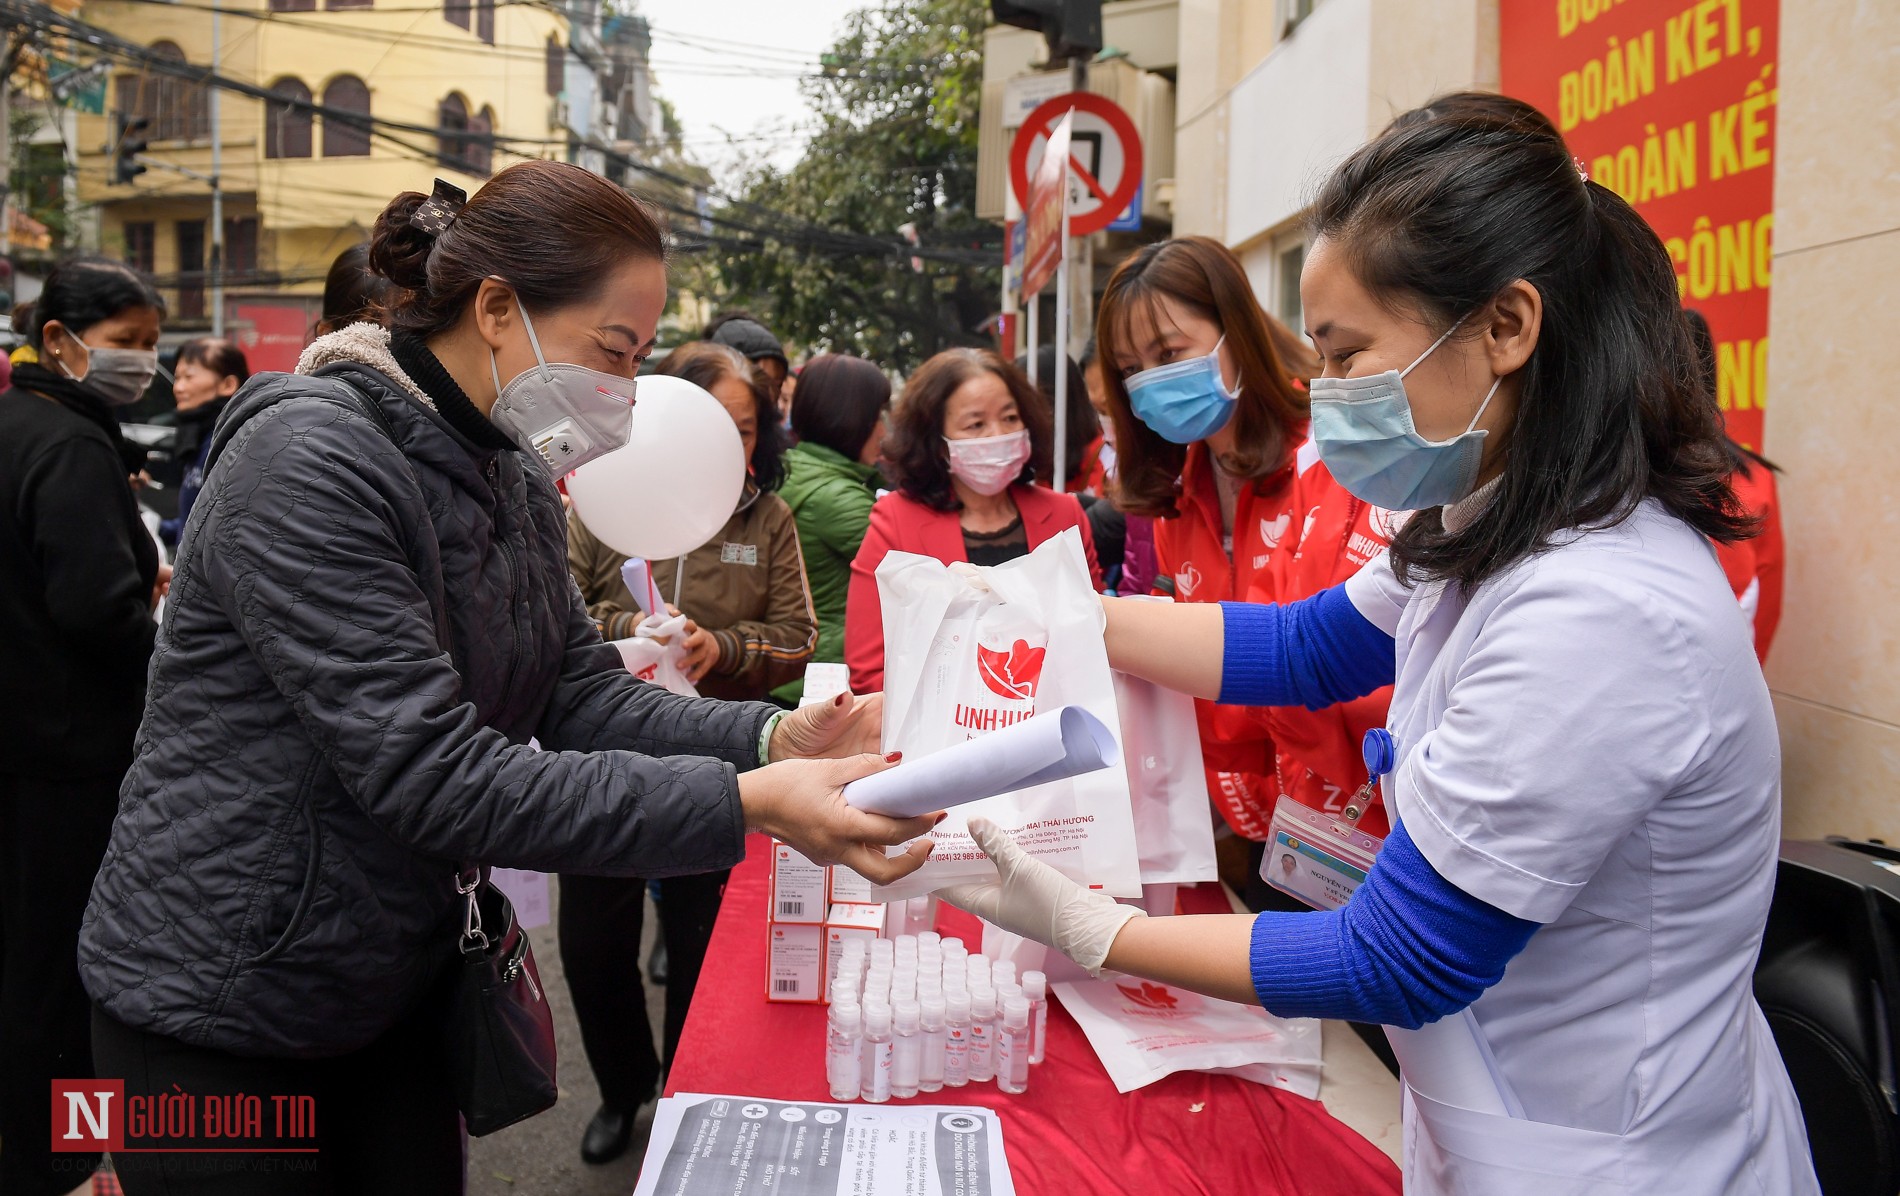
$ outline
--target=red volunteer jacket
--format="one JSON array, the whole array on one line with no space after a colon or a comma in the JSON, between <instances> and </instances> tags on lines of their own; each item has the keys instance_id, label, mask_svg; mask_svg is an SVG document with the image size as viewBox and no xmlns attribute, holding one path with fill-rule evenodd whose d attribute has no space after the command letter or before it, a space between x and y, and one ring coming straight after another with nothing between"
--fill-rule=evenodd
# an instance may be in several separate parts
<instances>
[{"instance_id":1,"label":"red volunteer jacket","mask_svg":"<svg viewBox=\"0 0 1900 1196\"><path fill-rule=\"evenodd\" d=\"M934 557L947 565L968 560L958 512L936 510L894 491L881 497L872 508L868 530L853 564L846 613L845 660L850 667L852 692L862 694L882 691L884 667L884 645L880 598L874 573L888 552L895 550ZM1009 492L1023 518L1026 537L1031 550L1070 527L1079 527L1094 587L1099 591L1101 576L1087 520L1078 499L1038 486L1014 485Z\"/></svg>"},{"instance_id":2,"label":"red volunteer jacket","mask_svg":"<svg viewBox=\"0 0 1900 1196\"><path fill-rule=\"evenodd\" d=\"M1084 493L1097 496L1103 495L1106 482L1106 464L1103 451L1106 443L1104 436L1098 435L1084 450L1080 461L1070 463L1074 471L1064 490L1069 493Z\"/></svg>"},{"instance_id":3,"label":"red volunteer jacket","mask_svg":"<svg viewBox=\"0 0 1900 1196\"><path fill-rule=\"evenodd\" d=\"M1257 577L1250 600L1288 602L1306 598L1344 581L1387 547L1401 517L1358 499L1335 480L1310 441L1297 452L1294 510L1300 514L1298 534L1284 538L1264 577ZM1361 748L1366 731L1385 724L1392 691L1389 686L1356 700L1312 712L1302 707L1261 708L1260 715L1277 748L1280 779L1289 793L1311 808L1341 812L1348 797L1367 779ZM1389 828L1389 813L1382 803L1365 814L1361 826L1370 833L1383 836Z\"/></svg>"},{"instance_id":4,"label":"red volunteer jacket","mask_svg":"<svg viewBox=\"0 0 1900 1196\"><path fill-rule=\"evenodd\" d=\"M1749 469L1732 473L1730 481L1743 508L1763 521L1757 537L1731 545L1716 544L1716 553L1735 594L1752 619L1756 653L1764 664L1780 619L1783 585L1784 549L1777 489L1773 471L1751 462Z\"/></svg>"},{"instance_id":5,"label":"red volunteer jacket","mask_svg":"<svg viewBox=\"0 0 1900 1196\"><path fill-rule=\"evenodd\" d=\"M1239 492L1236 503L1233 554L1224 549L1220 506L1211 454L1202 442L1189 446L1181 481L1180 515L1154 521L1158 575L1173 579L1175 600L1188 602L1271 601L1271 588L1256 588L1274 554L1295 528L1293 510L1297 495L1292 451L1282 468ZM1210 799L1236 833L1263 841L1279 789L1274 779L1274 745L1259 709L1195 701Z\"/></svg>"}]
</instances>

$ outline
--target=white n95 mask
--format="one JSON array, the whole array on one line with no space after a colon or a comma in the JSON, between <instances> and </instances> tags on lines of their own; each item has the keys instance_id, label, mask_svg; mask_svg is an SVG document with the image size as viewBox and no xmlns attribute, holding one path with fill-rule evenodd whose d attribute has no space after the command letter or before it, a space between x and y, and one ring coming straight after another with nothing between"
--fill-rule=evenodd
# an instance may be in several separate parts
<instances>
[{"instance_id":1,"label":"white n95 mask","mask_svg":"<svg viewBox=\"0 0 1900 1196\"><path fill-rule=\"evenodd\" d=\"M628 444L636 386L634 380L569 363L547 363L530 319L517 294L517 304L537 362L503 387L494 352L491 348L491 370L498 396L488 418L522 448L532 450L553 477L560 478L589 462Z\"/></svg>"}]
</instances>

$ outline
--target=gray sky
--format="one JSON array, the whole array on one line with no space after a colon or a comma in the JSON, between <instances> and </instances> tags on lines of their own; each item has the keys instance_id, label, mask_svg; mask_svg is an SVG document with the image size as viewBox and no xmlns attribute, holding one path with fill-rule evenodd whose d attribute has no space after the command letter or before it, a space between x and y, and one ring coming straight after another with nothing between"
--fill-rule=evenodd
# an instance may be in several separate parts
<instances>
[{"instance_id":1,"label":"gray sky","mask_svg":"<svg viewBox=\"0 0 1900 1196\"><path fill-rule=\"evenodd\" d=\"M864 5L868 0L639 0L639 10L650 19L654 38L651 59L660 92L673 103L682 123L687 150L729 183L737 151L767 151L781 167L796 161L802 144L801 127L809 124L809 112L799 92L797 74L815 69L818 54L836 38L844 14ZM734 147L724 143L727 133L738 142Z\"/></svg>"}]
</instances>

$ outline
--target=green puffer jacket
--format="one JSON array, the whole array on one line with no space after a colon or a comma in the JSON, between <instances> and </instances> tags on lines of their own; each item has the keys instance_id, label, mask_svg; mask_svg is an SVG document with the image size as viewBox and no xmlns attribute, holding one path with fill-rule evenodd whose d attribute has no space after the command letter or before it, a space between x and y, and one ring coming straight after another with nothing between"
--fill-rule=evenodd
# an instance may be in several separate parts
<instances>
[{"instance_id":1,"label":"green puffer jacket","mask_svg":"<svg viewBox=\"0 0 1900 1196\"><path fill-rule=\"evenodd\" d=\"M812 662L843 662L846 603L852 562L865 535L879 479L876 468L850 459L832 449L802 441L786 455L787 476L778 493L794 512L818 625L818 641ZM803 677L774 689L773 697L795 704L803 694Z\"/></svg>"}]
</instances>

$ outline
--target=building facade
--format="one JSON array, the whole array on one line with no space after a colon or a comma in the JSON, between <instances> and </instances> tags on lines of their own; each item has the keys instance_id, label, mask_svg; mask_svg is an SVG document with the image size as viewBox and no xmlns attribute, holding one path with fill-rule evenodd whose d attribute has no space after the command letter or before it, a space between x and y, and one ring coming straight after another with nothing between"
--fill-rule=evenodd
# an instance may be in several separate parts
<instances>
[{"instance_id":1,"label":"building facade","mask_svg":"<svg viewBox=\"0 0 1900 1196\"><path fill-rule=\"evenodd\" d=\"M270 91L270 100L179 78L140 64L115 63L106 114L79 118L79 199L98 206L100 248L156 275L168 296L168 335L211 327L211 175L222 189L226 325L264 368L284 368L314 321L324 273L339 252L364 239L387 201L402 190L428 190L437 175L473 192L491 172L524 157L567 158L572 132L565 122L570 33L565 13L538 6L466 0L423 13L404 6L388 12L356 0L260 0L226 6L215 19L208 7L93 0L81 18L143 48L150 58L213 65L218 76ZM114 113L146 118L148 169L125 184L113 180Z\"/></svg>"},{"instance_id":2,"label":"building facade","mask_svg":"<svg viewBox=\"0 0 1900 1196\"><path fill-rule=\"evenodd\" d=\"M1762 428L1760 448L1778 464L1787 550L1785 611L1766 670L1781 725L1785 835L1804 839L1832 834L1900 839L1900 634L1886 612L1900 586L1900 516L1889 494L1900 469L1900 439L1884 427L1885 390L1863 384L1900 369L1900 341L1884 331L1885 303L1900 267L1900 102L1890 84L1900 63L1900 5L1837 5L1818 0L1778 0L1779 44L1733 109L1698 114L1704 134L1738 138L1740 166L1772 172L1772 240L1763 232L1749 272L1770 293L1760 374L1723 383L1725 400L1748 384L1749 428ZM1500 17L1547 10L1604 72L1622 46L1588 25L1611 10L1655 32L1658 79L1693 73L1708 55L1752 52L1752 30L1723 24L1738 7L1667 0L1431 0L1114 0L1104 5L1104 50L1172 87L1171 174L1151 184L1150 220L1137 239L1201 233L1221 240L1239 254L1265 308L1296 329L1302 325L1298 285L1306 244L1300 220L1323 173L1401 112L1447 90L1500 88ZM1044 52L1036 34L999 26L987 38L985 108L1001 105L1009 83L1036 75ZM1090 285L1097 293L1126 246L1098 233ZM994 171L1008 138L984 138L985 171ZM1771 133L1749 142L1748 121L1766 121L1772 108ZM1613 187L1627 194L1639 188L1619 168ZM1695 289L1690 262L1678 260L1687 294ZM1648 76L1622 59L1630 87ZM1091 72L1091 90L1105 91L1100 61ZM1000 190L985 215L1002 218Z\"/></svg>"}]
</instances>

